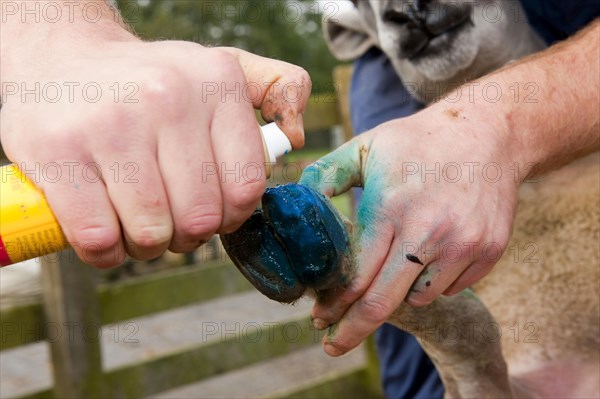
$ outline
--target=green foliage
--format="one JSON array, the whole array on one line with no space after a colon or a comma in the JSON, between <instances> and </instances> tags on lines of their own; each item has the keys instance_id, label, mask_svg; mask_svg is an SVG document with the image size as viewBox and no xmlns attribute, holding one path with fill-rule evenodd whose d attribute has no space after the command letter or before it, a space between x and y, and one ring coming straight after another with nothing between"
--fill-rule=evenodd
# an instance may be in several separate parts
<instances>
[{"instance_id":1,"label":"green foliage","mask_svg":"<svg viewBox=\"0 0 600 399\"><path fill-rule=\"evenodd\" d=\"M168 39L187 40L210 46L232 46L244 49L257 54L286 61L304 67L312 77L315 93L333 91L331 71L337 62L329 53L322 37L320 20L324 11L320 10L318 2L310 0L123 0L117 0L123 16L141 37L148 40Z\"/></svg>"}]
</instances>

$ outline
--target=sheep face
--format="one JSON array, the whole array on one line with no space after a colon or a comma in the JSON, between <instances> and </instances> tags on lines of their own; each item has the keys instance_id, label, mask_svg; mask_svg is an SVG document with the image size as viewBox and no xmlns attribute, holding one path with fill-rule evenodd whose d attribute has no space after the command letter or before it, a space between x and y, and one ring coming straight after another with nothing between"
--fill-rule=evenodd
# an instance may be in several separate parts
<instances>
[{"instance_id":1,"label":"sheep face","mask_svg":"<svg viewBox=\"0 0 600 399\"><path fill-rule=\"evenodd\" d=\"M483 0L477 1L423 0L412 1L400 0L355 0L354 3L369 29L371 38L389 57L395 69L404 82L421 101L430 102L455 87L498 68L510 61L544 48L544 44L532 30L518 1L503 1Z\"/></svg>"}]
</instances>

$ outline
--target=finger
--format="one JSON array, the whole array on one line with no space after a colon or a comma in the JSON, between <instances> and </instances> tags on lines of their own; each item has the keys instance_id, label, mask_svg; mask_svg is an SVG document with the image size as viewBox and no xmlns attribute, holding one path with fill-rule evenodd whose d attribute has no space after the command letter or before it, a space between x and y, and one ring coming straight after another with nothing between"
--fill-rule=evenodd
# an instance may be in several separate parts
<instances>
[{"instance_id":1,"label":"finger","mask_svg":"<svg viewBox=\"0 0 600 399\"><path fill-rule=\"evenodd\" d=\"M327 334L324 339L325 350L329 355L338 356L352 349L365 339L377 328L386 321L391 314L399 307L413 282L422 271L424 266L408 260L401 241L397 238L392 244L390 252L381 269L366 292L351 306L338 324L330 329L331 333Z\"/></svg>"},{"instance_id":2,"label":"finger","mask_svg":"<svg viewBox=\"0 0 600 399\"><path fill-rule=\"evenodd\" d=\"M452 230L452 225L446 221L435 225L430 225L425 242L412 256L420 256L425 262L426 267L413 284L406 299L411 306L423 306L429 304L447 289L465 269L469 265L473 262L473 255L472 246L448 240L448 232Z\"/></svg>"},{"instance_id":3,"label":"finger","mask_svg":"<svg viewBox=\"0 0 600 399\"><path fill-rule=\"evenodd\" d=\"M446 225L405 220L402 225L394 225L389 222L389 218L381 214L381 210L385 203L382 197L382 191L368 186L364 193L357 215L357 246L359 250L356 261L359 267L349 288L340 290L334 295L324 297L325 301L317 301L313 309L313 315L315 328L324 328L340 320L348 308L365 293L382 268L386 267L385 259L390 257L401 251L403 261L415 264L423 268L437 261L440 255L434 243L438 240L439 236L444 234ZM410 241L400 237L420 237L420 239Z\"/></svg>"},{"instance_id":4,"label":"finger","mask_svg":"<svg viewBox=\"0 0 600 399\"><path fill-rule=\"evenodd\" d=\"M363 184L363 175L365 171L368 158L371 140L367 133L346 143L334 151L328 154L306 168L303 172L300 178L299 183L310 187L329 197L335 196L343 193L352 187L361 187Z\"/></svg>"},{"instance_id":5,"label":"finger","mask_svg":"<svg viewBox=\"0 0 600 399\"><path fill-rule=\"evenodd\" d=\"M365 224L361 230L357 231L355 240L356 260L357 267L349 285L345 287L338 287L335 292L318 297L313 307L311 316L313 320L313 326L317 329L323 329L339 321L350 306L363 295L384 263L394 239L394 228L385 222L384 218Z\"/></svg>"},{"instance_id":6,"label":"finger","mask_svg":"<svg viewBox=\"0 0 600 399\"><path fill-rule=\"evenodd\" d=\"M511 232L511 224L502 224L489 230L491 235L480 234L480 236L492 238L485 244L479 241L478 245L476 240L470 240L469 247L469 255L470 261L465 263L470 265L462 270L460 274L443 293L446 295L453 295L469 287L487 275L501 258L506 250ZM514 215L510 215L510 220L514 219Z\"/></svg>"},{"instance_id":7,"label":"finger","mask_svg":"<svg viewBox=\"0 0 600 399\"><path fill-rule=\"evenodd\" d=\"M103 268L115 266L123 262L126 254L118 218L109 198L106 186L91 170L96 170L97 164L87 161L76 161L72 160L56 160L52 165L62 165L67 166L58 173L58 180L50 175L40 181L39 177L29 176L43 191L53 212L58 220L67 239L77 254L84 262L94 266Z\"/></svg>"},{"instance_id":8,"label":"finger","mask_svg":"<svg viewBox=\"0 0 600 399\"><path fill-rule=\"evenodd\" d=\"M351 304L363 294L372 281L387 255L395 233L395 229L374 205L380 204L382 192L375 183L371 188L367 185L357 216L357 223L353 240L356 253L356 262L358 266L349 286L340 287L334 292L329 292L319 297L312 311L313 324L316 329L323 329L338 321ZM370 136L366 134L347 143L335 151L322 158L317 162L305 169L300 179L300 184L306 185L328 196L332 196L340 194L352 187L362 185L363 177L367 165L370 146Z\"/></svg>"},{"instance_id":9,"label":"finger","mask_svg":"<svg viewBox=\"0 0 600 399\"><path fill-rule=\"evenodd\" d=\"M256 208L266 187L266 174L264 149L258 124L250 104L244 101L232 101L218 104L212 119L210 136L212 141L214 155L219 165L218 171L223 205L223 218L218 233L229 233L237 230ZM230 79L244 81L243 75L240 69L233 67L229 74Z\"/></svg>"},{"instance_id":10,"label":"finger","mask_svg":"<svg viewBox=\"0 0 600 399\"><path fill-rule=\"evenodd\" d=\"M258 56L236 48L221 48L236 57L241 66L247 82L246 91L254 107L261 110L262 117L267 121L276 121L279 126L287 135L295 149L301 148L304 143L303 113L310 96L312 85L309 75L303 68L284 62Z\"/></svg>"},{"instance_id":11,"label":"finger","mask_svg":"<svg viewBox=\"0 0 600 399\"><path fill-rule=\"evenodd\" d=\"M455 281L450 284L448 288L443 291L443 295L453 295L469 287L487 275L492 270L494 263L484 259L479 259L466 268L458 277Z\"/></svg>"},{"instance_id":12,"label":"finger","mask_svg":"<svg viewBox=\"0 0 600 399\"><path fill-rule=\"evenodd\" d=\"M158 153L159 163L169 202L173 221L173 235L169 248L172 252L180 253L193 251L203 243L208 241L221 225L223 211L218 169L219 165L214 158L210 138L208 117L192 121L187 125L181 125L167 128L159 137Z\"/></svg>"},{"instance_id":13,"label":"finger","mask_svg":"<svg viewBox=\"0 0 600 399\"><path fill-rule=\"evenodd\" d=\"M412 306L423 306L429 304L439 296L453 283L463 270L465 266L455 262L449 262L445 259L440 259L426 267L413 284L407 296L406 301Z\"/></svg>"},{"instance_id":14,"label":"finger","mask_svg":"<svg viewBox=\"0 0 600 399\"><path fill-rule=\"evenodd\" d=\"M440 254L436 249L435 243L446 234L448 225L444 223L435 223L426 221L406 219L402 221L402 225L391 225L391 219L381 212L389 201L383 198L383 190L377 189L379 182L367 184L357 215L358 246L359 252L357 258L358 269L357 274L350 288L328 299L328 303L317 301L313 309L313 316L317 321L316 326L325 327L340 320L346 311L365 294L382 272L389 276L394 272L385 268L397 268L396 264L388 260L396 257L398 263L415 265L423 270L427 266L438 261ZM409 240L403 237L418 237L418 239ZM400 301L405 297L405 291L401 298L396 298ZM367 248L362 252L360 248Z\"/></svg>"},{"instance_id":15,"label":"finger","mask_svg":"<svg viewBox=\"0 0 600 399\"><path fill-rule=\"evenodd\" d=\"M144 260L156 258L168 248L172 236L173 224L169 208L169 203L160 172L153 150L157 143L150 143L142 148L136 148L136 144L131 142L126 145L131 151L119 153L115 158L108 159L106 155L100 155L98 159L99 164L104 172L103 177L112 203L116 211L122 226L127 253L136 259ZM104 151L100 154L109 154Z\"/></svg>"}]
</instances>

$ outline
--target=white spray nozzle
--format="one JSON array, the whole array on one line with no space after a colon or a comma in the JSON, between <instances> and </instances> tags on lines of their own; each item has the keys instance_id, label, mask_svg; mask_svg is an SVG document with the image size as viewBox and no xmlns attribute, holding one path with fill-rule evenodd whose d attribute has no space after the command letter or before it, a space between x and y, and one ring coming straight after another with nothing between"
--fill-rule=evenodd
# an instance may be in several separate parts
<instances>
[{"instance_id":1,"label":"white spray nozzle","mask_svg":"<svg viewBox=\"0 0 600 399\"><path fill-rule=\"evenodd\" d=\"M271 163L275 163L277 158L291 151L292 149L291 143L283 131L279 128L275 122L272 122L261 127L261 131L268 156L268 161Z\"/></svg>"}]
</instances>

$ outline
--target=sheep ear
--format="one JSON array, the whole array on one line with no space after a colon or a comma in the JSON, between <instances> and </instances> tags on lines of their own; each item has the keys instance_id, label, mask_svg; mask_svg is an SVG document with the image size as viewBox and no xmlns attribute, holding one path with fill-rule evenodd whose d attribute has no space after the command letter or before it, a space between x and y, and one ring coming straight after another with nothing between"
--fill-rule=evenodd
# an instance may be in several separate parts
<instances>
[{"instance_id":1,"label":"sheep ear","mask_svg":"<svg viewBox=\"0 0 600 399\"><path fill-rule=\"evenodd\" d=\"M343 61L347 61L355 59L362 55L371 47L376 44L366 29L365 22L357 9L353 7L344 7L344 9L330 16L323 17L323 31L327 45L334 56L338 59Z\"/></svg>"}]
</instances>

